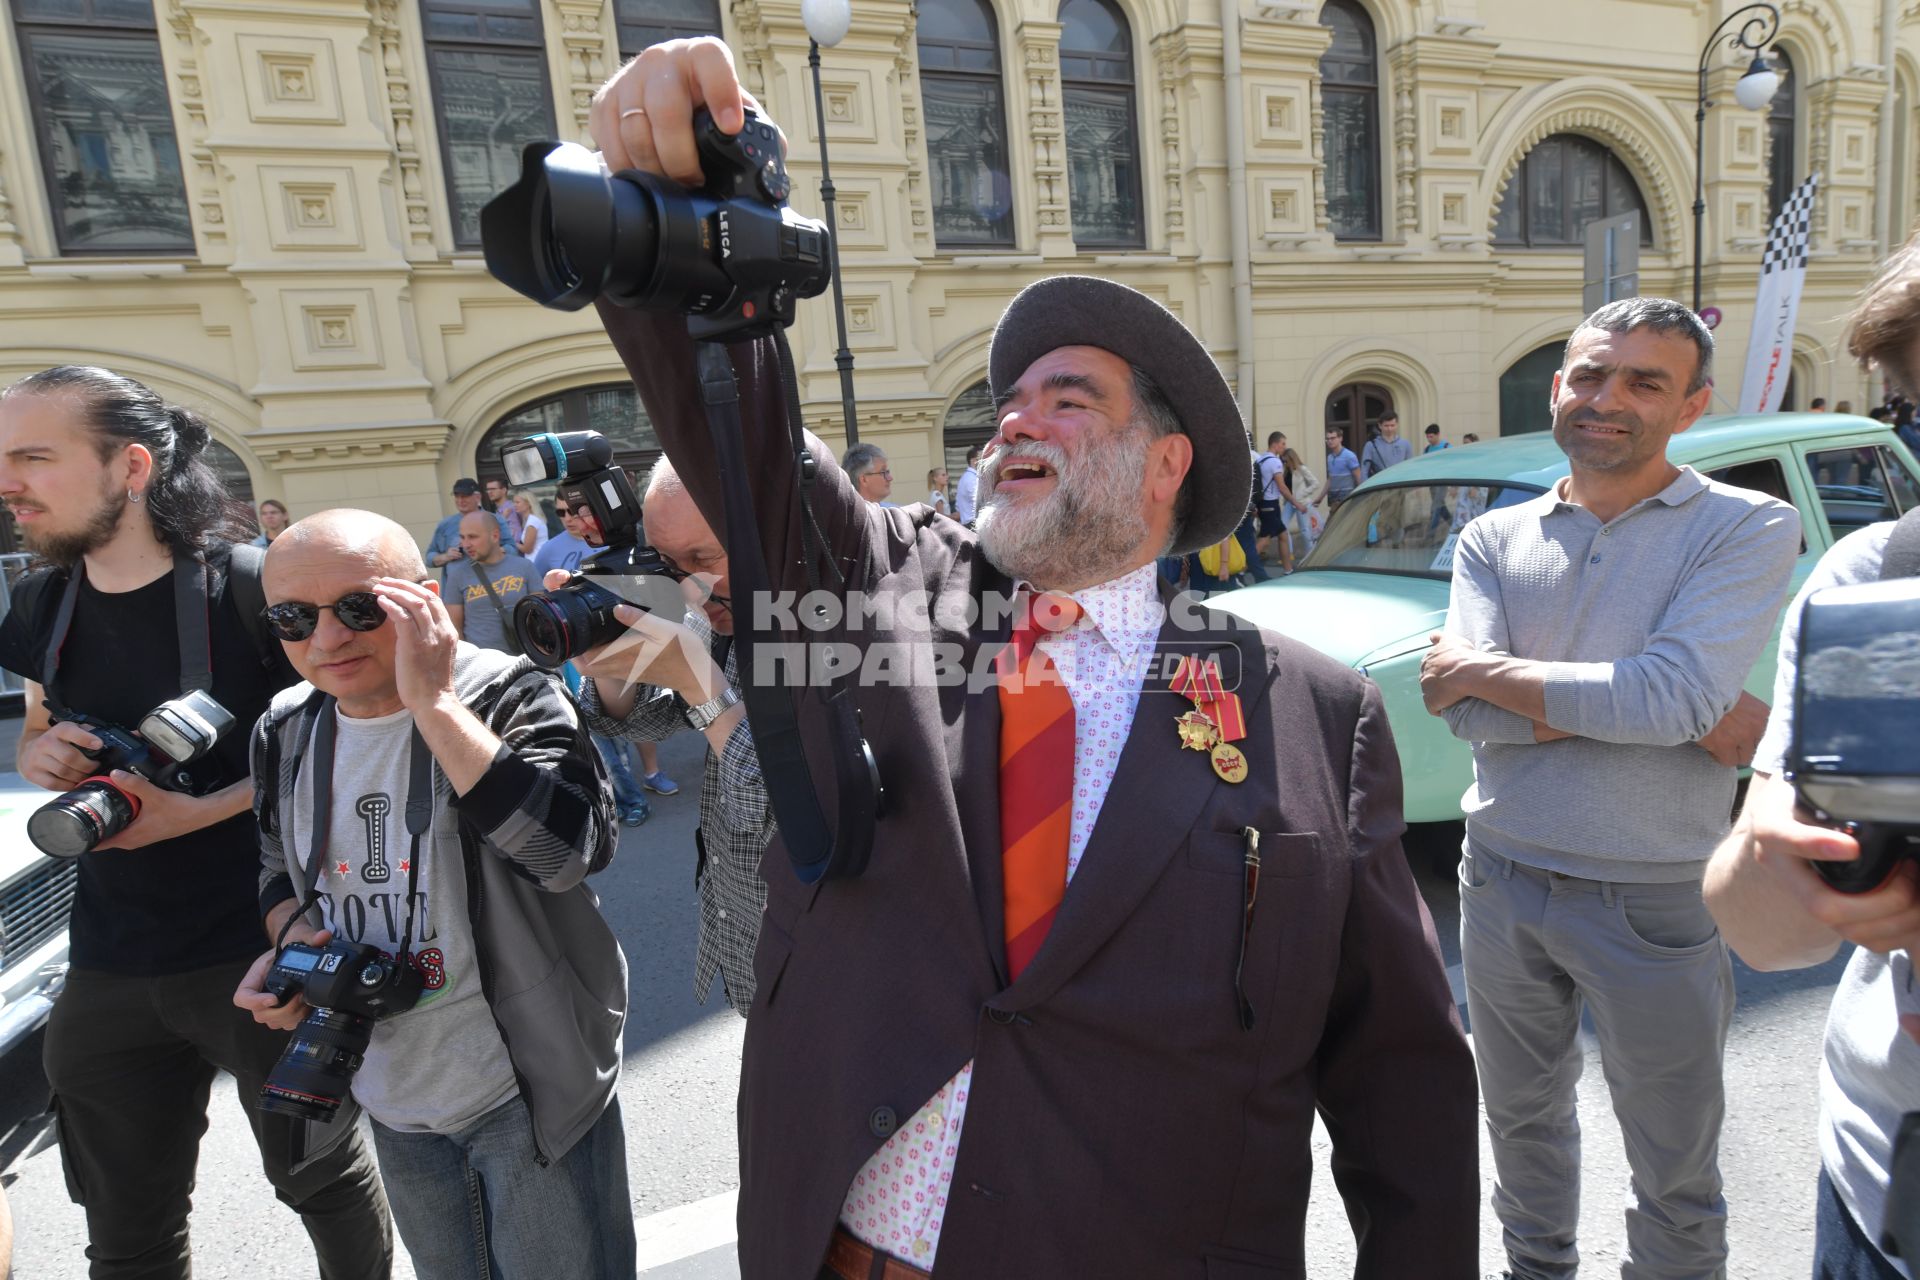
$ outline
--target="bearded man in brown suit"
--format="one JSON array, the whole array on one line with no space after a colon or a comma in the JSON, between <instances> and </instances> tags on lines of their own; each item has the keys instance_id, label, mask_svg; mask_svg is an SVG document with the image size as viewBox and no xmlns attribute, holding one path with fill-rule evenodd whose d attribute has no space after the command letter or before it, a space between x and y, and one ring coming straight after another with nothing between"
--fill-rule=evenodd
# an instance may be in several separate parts
<instances>
[{"instance_id":1,"label":"bearded man in brown suit","mask_svg":"<svg viewBox=\"0 0 1920 1280\"><path fill-rule=\"evenodd\" d=\"M1309 649L1161 594L1154 560L1230 538L1248 502L1250 452L1234 400L1204 347L1158 302L1106 280L1060 276L1025 289L999 322L988 361L999 426L982 466L977 534L921 505L886 509L861 501L825 446L811 437L811 508L846 590L909 605L832 636L868 650L936 647L975 672L1000 656L1036 598L1066 621L1006 660L1056 671L1072 698L1049 749L1022 755L1032 707L994 679L869 683L851 690L887 789L869 865L860 877L800 883L777 839L764 863L770 893L756 958L739 1105L741 1271L752 1280L933 1276L963 1280L1301 1278L1316 1108L1333 1138L1333 1169L1369 1280L1449 1280L1478 1274L1475 1076L1428 918L1403 859L1400 770L1377 688ZM727 133L740 129L745 98L724 44L705 38L650 48L600 91L590 123L608 164L700 182L691 116L703 104ZM676 470L714 528L725 528L722 493L688 337L679 318L601 304L601 315ZM734 343L751 487L774 591L807 590L795 460L770 339ZM1059 777L1058 808L1034 828L1024 818L1040 774ZM1050 902L1028 899L1035 842L1055 861ZM821 702L799 700L803 728L819 729Z\"/></svg>"}]
</instances>

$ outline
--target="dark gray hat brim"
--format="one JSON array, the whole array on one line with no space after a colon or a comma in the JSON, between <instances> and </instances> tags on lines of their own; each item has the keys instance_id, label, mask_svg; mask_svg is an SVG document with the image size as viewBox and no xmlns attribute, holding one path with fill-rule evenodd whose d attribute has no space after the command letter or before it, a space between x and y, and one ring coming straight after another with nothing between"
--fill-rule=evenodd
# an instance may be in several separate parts
<instances>
[{"instance_id":1,"label":"dark gray hat brim","mask_svg":"<svg viewBox=\"0 0 1920 1280\"><path fill-rule=\"evenodd\" d=\"M1216 544L1231 536L1242 522L1249 503L1252 475L1250 448L1237 403L1216 363L1196 337L1164 306L1133 288L1096 277L1065 275L1039 281L1022 290L1007 308L993 334L989 356L989 384L996 398L1007 394L1032 363L1056 348L1091 345L1108 351L1146 372L1160 388L1192 443L1194 459L1183 488L1191 493L1188 518L1171 551L1183 554Z\"/></svg>"}]
</instances>

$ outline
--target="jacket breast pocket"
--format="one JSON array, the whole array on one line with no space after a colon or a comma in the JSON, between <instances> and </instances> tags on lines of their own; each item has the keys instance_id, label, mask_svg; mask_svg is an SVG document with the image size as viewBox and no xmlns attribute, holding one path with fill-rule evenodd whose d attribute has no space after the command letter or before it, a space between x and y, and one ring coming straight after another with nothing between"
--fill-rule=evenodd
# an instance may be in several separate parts
<instances>
[{"instance_id":1,"label":"jacket breast pocket","mask_svg":"<svg viewBox=\"0 0 1920 1280\"><path fill-rule=\"evenodd\" d=\"M1317 833L1258 832L1260 879L1311 877L1321 871L1321 836ZM1234 876L1244 875L1250 840L1245 832L1195 831L1189 835L1186 850L1187 864L1196 870Z\"/></svg>"}]
</instances>

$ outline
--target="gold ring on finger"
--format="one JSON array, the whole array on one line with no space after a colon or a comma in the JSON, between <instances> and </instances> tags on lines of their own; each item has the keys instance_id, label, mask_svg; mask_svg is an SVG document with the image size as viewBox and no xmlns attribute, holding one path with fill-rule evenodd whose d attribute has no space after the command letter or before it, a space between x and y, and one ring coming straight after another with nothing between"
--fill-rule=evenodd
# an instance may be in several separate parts
<instances>
[{"instance_id":1,"label":"gold ring on finger","mask_svg":"<svg viewBox=\"0 0 1920 1280\"><path fill-rule=\"evenodd\" d=\"M647 114L645 108L640 106L634 106L622 110L619 118L623 121L631 117L643 117Z\"/></svg>"}]
</instances>

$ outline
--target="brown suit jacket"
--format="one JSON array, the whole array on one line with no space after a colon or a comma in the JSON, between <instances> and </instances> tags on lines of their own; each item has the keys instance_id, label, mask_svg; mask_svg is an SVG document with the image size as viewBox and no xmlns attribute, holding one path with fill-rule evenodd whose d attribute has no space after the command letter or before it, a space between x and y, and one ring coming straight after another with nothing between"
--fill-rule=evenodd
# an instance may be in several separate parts
<instances>
[{"instance_id":1,"label":"brown suit jacket","mask_svg":"<svg viewBox=\"0 0 1920 1280\"><path fill-rule=\"evenodd\" d=\"M815 1280L846 1191L861 1165L970 1058L976 1069L936 1262L941 1280L1020 1280L1027 1277L1277 1280L1309 1274L1302 1243L1316 1108L1334 1139L1333 1171L1360 1245L1357 1275L1375 1280L1447 1280L1478 1275L1476 1081L1428 917L1402 856L1400 770L1378 691L1357 673L1293 642L1207 613L1200 631L1163 630L1165 648L1219 654L1246 708L1248 781L1223 784L1202 753L1179 749L1174 719L1192 705L1150 677L1114 780L1053 929L1031 966L1010 986L1004 968L997 791L998 700L992 682L860 688L855 696L886 787L872 861L863 877L802 886L777 839L764 860L770 896L758 948L740 1094L740 1264L749 1280ZM816 440L815 512L851 587L882 597L923 591L948 601L1010 589L965 528L920 506L884 510L863 502ZM723 529L722 502L690 346L677 319L601 309L667 452L713 528ZM775 586L804 591L793 473L770 341L735 345L752 481ZM910 651L938 645L972 671L1007 640L1007 623L960 625L912 610L840 639ZM1241 935L1244 835L1257 829L1264 864L1243 979L1257 1022L1243 1031L1233 982ZM803 698L803 732L820 718Z\"/></svg>"}]
</instances>

